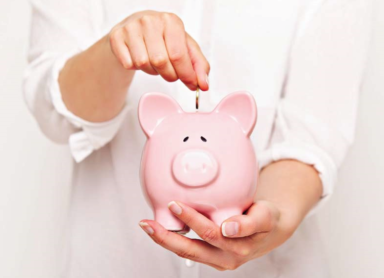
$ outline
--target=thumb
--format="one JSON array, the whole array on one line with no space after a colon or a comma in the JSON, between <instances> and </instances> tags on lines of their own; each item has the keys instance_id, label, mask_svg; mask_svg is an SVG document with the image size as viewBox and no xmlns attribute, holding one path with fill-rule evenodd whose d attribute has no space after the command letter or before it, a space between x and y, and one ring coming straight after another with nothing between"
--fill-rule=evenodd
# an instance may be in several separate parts
<instances>
[{"instance_id":1,"label":"thumb","mask_svg":"<svg viewBox=\"0 0 384 278\"><path fill-rule=\"evenodd\" d=\"M221 231L223 236L228 237L234 238L251 236L256 233L263 233L270 232L275 226L278 219L279 212L273 205L263 201L258 202L253 204L248 210L247 215L240 215L231 217L224 221L221 226Z\"/></svg>"},{"instance_id":2,"label":"thumb","mask_svg":"<svg viewBox=\"0 0 384 278\"><path fill-rule=\"evenodd\" d=\"M208 77L210 69L210 65L205 57L196 41L188 34L187 35L187 45L192 64L197 76L198 81L198 85L201 90L206 91L209 89L209 84Z\"/></svg>"}]
</instances>

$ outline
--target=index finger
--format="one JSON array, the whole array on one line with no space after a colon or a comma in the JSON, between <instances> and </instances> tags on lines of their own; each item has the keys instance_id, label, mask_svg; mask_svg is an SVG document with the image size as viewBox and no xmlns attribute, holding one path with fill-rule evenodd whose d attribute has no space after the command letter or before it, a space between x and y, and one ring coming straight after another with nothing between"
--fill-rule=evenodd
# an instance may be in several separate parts
<instances>
[{"instance_id":1,"label":"index finger","mask_svg":"<svg viewBox=\"0 0 384 278\"><path fill-rule=\"evenodd\" d=\"M178 77L188 88L192 90L196 90L198 85L197 81L197 77L193 67L191 59L189 56L186 39L186 34L181 20L177 20L178 23L170 22L170 19L166 18L166 21L164 33L164 38L169 58L176 72Z\"/></svg>"},{"instance_id":2,"label":"index finger","mask_svg":"<svg viewBox=\"0 0 384 278\"><path fill-rule=\"evenodd\" d=\"M210 244L222 249L226 243L224 242L225 238L220 234L220 227L210 220L192 208L185 205L180 202L171 201L168 205L169 208L175 215L177 217L198 234L202 239Z\"/></svg>"}]
</instances>

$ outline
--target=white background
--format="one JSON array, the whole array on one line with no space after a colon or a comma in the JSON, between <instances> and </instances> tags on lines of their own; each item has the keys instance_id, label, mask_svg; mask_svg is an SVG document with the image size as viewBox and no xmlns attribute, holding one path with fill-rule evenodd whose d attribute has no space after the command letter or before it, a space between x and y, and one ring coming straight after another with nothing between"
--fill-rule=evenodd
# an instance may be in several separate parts
<instances>
[{"instance_id":1,"label":"white background","mask_svg":"<svg viewBox=\"0 0 384 278\"><path fill-rule=\"evenodd\" d=\"M71 172L71 160L66 146L58 146L51 143L41 134L23 102L21 90L21 78L26 62L26 53L28 38L29 14L29 6L26 0L0 0L0 278L57 278L57 257L60 252L61 233L70 195L69 177ZM363 277L378 278L384 277L384 97L384 3L377 0L375 5L374 34L367 73L362 89L355 145L351 150L341 170L338 185L332 199L320 213L319 218L331 268L333 278L359 278Z\"/></svg>"}]
</instances>

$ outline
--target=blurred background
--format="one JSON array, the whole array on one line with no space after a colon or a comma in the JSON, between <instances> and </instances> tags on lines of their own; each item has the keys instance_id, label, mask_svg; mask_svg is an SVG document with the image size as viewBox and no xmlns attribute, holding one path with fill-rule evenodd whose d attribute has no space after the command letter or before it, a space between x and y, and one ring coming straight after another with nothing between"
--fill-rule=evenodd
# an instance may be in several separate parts
<instances>
[{"instance_id":1,"label":"blurred background","mask_svg":"<svg viewBox=\"0 0 384 278\"><path fill-rule=\"evenodd\" d=\"M71 189L69 185L69 179L71 171L71 160L67 147L53 144L44 137L23 102L21 80L25 66L29 32L30 8L27 0L0 0L0 278L53 278L58 276L56 271L61 248L62 234ZM366 76L361 92L356 140L340 172L338 185L331 200L316 217L321 224L321 233L325 242L333 278L359 278L363 277L384 278L384 123L384 1L375 0L374 33Z\"/></svg>"}]
</instances>

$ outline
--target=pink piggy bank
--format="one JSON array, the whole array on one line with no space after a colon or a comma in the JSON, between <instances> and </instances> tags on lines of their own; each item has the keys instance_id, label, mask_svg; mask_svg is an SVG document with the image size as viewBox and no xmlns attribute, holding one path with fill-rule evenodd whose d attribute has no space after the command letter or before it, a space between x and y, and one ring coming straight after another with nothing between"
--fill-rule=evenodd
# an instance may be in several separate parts
<instances>
[{"instance_id":1,"label":"pink piggy bank","mask_svg":"<svg viewBox=\"0 0 384 278\"><path fill-rule=\"evenodd\" d=\"M154 212L155 219L168 230L177 231L183 230L185 225L170 212L167 206L170 201L180 201L205 215L218 225L231 216L240 215L253 204L258 176L258 165L250 136L256 123L257 113L256 103L250 93L244 92L235 92L224 98L211 113L199 112L185 113L175 100L165 94L157 93L148 93L142 96L139 105L138 114L141 127L147 137L147 141L142 154L140 176L144 193Z\"/></svg>"}]
</instances>

